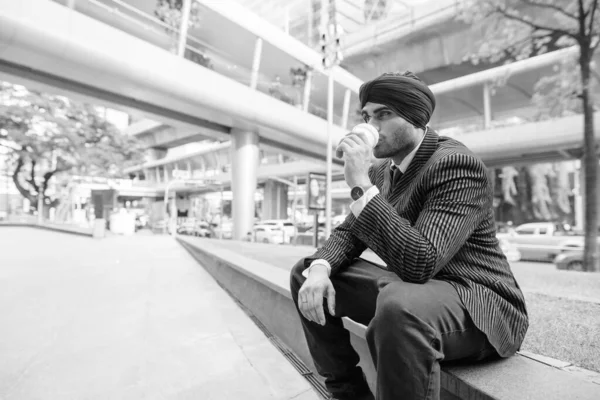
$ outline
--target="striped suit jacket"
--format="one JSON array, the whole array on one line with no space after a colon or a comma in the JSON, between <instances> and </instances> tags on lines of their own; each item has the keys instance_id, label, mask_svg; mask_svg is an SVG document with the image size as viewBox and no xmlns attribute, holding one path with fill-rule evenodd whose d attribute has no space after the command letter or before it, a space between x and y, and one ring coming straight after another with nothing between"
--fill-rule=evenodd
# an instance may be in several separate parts
<instances>
[{"instance_id":1,"label":"striped suit jacket","mask_svg":"<svg viewBox=\"0 0 600 400\"><path fill-rule=\"evenodd\" d=\"M431 279L447 281L455 288L476 326L484 332L499 354L504 357L512 355L519 349L528 328L528 319L524 297L513 275L496 237L492 189L484 163L459 141L438 135L432 130L428 130L422 143L405 173L395 184L391 184L390 159L378 160L369 170L370 181L379 188L380 193L370 200L357 218L351 213L344 222L334 230L330 238L314 255L305 259L306 267L315 259L325 259L330 263L332 276L348 265L368 247L373 250L403 281L422 284Z\"/></svg>"}]
</instances>

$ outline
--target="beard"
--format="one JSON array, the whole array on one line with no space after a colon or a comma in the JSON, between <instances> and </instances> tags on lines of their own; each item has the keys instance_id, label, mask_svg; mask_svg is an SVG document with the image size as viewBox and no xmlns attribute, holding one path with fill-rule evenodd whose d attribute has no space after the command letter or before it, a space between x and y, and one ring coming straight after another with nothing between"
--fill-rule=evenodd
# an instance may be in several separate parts
<instances>
[{"instance_id":1,"label":"beard","mask_svg":"<svg viewBox=\"0 0 600 400\"><path fill-rule=\"evenodd\" d=\"M418 142L411 133L410 127L403 127L399 128L390 136L375 146L373 150L373 155L377 158L391 158L400 155L406 156L415 148Z\"/></svg>"}]
</instances>

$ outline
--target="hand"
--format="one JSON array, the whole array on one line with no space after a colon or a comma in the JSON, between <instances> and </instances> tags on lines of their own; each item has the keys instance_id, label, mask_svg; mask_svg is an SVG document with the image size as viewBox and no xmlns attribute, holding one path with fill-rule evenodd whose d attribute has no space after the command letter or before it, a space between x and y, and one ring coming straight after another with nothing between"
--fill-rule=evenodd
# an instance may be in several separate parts
<instances>
[{"instance_id":1,"label":"hand","mask_svg":"<svg viewBox=\"0 0 600 400\"><path fill-rule=\"evenodd\" d=\"M325 325L326 321L323 306L323 299L325 296L328 300L329 312L333 317L335 313L335 291L332 283L328 276L326 271L315 266L311 270L307 279L299 290L298 297L298 306L301 313L307 320L312 321L321 325Z\"/></svg>"},{"instance_id":2,"label":"hand","mask_svg":"<svg viewBox=\"0 0 600 400\"><path fill-rule=\"evenodd\" d=\"M364 133L351 133L343 138L336 149L336 153L338 156L343 153L343 158L345 162L344 169L345 180L350 188L357 186L365 188L371 186L368 174L369 168L371 164L372 150Z\"/></svg>"}]
</instances>

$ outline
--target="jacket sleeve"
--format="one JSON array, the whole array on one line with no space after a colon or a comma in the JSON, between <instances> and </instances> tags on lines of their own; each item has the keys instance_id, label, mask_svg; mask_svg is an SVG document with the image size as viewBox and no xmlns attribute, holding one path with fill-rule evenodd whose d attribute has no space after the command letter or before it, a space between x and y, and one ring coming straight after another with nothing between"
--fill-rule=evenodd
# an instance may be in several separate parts
<instances>
[{"instance_id":1,"label":"jacket sleeve","mask_svg":"<svg viewBox=\"0 0 600 400\"><path fill-rule=\"evenodd\" d=\"M356 217L350 212L348 216L343 223L333 230L331 235L324 245L320 248L311 256L306 258L304 267L308 268L312 262L317 259L324 259L328 261L331 267L331 276L337 272L350 264L354 258L358 257L364 252L367 247L364 241L358 238L351 228L356 223ZM369 178L372 183L376 185L376 171L380 168L380 164L374 164L369 170Z\"/></svg>"},{"instance_id":2,"label":"jacket sleeve","mask_svg":"<svg viewBox=\"0 0 600 400\"><path fill-rule=\"evenodd\" d=\"M316 253L305 259L305 268L308 268L312 262L317 259L324 259L328 261L331 267L331 275L349 265L355 257L360 256L367 246L357 237L352 233L350 228L356 220L353 214L349 214L345 221L332 231L332 234L322 247L318 249Z\"/></svg>"},{"instance_id":3,"label":"jacket sleeve","mask_svg":"<svg viewBox=\"0 0 600 400\"><path fill-rule=\"evenodd\" d=\"M416 283L425 283L434 276L463 246L481 221L491 210L492 196L485 167L481 161L472 155L456 153L444 157L429 167L424 178L425 202L413 227L408 220L401 218L395 209L378 194L368 203L351 227L351 232L363 241L404 281Z\"/></svg>"}]
</instances>

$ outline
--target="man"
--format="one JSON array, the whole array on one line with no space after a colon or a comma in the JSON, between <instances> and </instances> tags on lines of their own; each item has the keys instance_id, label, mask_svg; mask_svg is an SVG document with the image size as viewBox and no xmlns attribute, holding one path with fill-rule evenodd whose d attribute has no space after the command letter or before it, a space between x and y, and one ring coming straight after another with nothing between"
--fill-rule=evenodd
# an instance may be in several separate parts
<instances>
[{"instance_id":1,"label":"man","mask_svg":"<svg viewBox=\"0 0 600 400\"><path fill-rule=\"evenodd\" d=\"M362 133L346 135L337 148L344 154L346 183L352 188L351 213L317 252L296 264L291 274L291 291L300 315L307 341L318 372L326 378L327 388L336 399L373 399L341 319L343 315L368 326L366 336L370 352L377 371L376 396L378 400L440 399L440 362L444 360L480 360L491 357L509 357L519 349L529 325L524 298L496 238L491 186L483 163L460 142L437 134L427 125L435 107L435 97L426 85L411 72L401 74L385 74L361 86L359 94L364 120L379 131L380 139L372 150ZM385 268L357 258L368 247L387 264ZM371 166L371 153L378 159Z\"/></svg>"}]
</instances>

